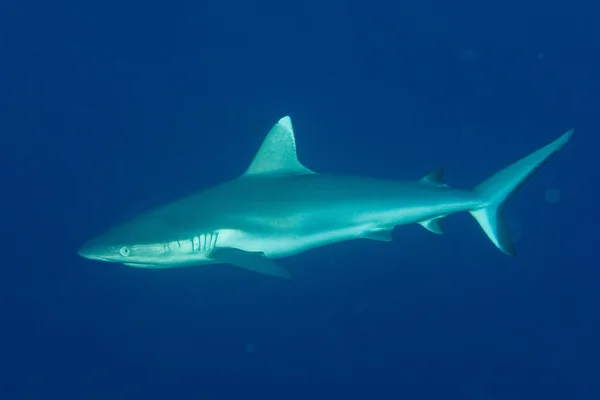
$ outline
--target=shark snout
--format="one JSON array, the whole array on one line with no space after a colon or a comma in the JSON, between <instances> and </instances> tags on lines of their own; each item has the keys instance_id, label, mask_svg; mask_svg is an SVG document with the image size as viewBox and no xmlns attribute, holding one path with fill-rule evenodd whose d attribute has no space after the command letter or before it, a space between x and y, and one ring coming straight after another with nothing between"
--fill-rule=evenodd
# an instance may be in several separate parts
<instances>
[{"instance_id":1,"label":"shark snout","mask_svg":"<svg viewBox=\"0 0 600 400\"><path fill-rule=\"evenodd\" d=\"M76 251L80 256L88 259L97 260L105 260L101 256L102 253L99 250L97 244L93 241L87 241Z\"/></svg>"},{"instance_id":2,"label":"shark snout","mask_svg":"<svg viewBox=\"0 0 600 400\"><path fill-rule=\"evenodd\" d=\"M92 257L92 247L89 242L85 242L77 251L77 253L82 257L86 258L90 258L91 255Z\"/></svg>"}]
</instances>

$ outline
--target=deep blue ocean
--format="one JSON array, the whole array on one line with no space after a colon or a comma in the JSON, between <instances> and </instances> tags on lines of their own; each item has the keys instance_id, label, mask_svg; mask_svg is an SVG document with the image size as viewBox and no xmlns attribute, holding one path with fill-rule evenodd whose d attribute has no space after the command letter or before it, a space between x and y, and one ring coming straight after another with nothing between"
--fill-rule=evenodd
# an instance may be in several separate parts
<instances>
[{"instance_id":1,"label":"deep blue ocean","mask_svg":"<svg viewBox=\"0 0 600 400\"><path fill-rule=\"evenodd\" d=\"M188 1L182 2L5 0L0 5L0 175L2 208L0 298L0 400L173 399L477 399L600 399L600 293L598 171L600 135L600 7L591 1L547 2L536 0L492 2L468 1ZM78 246L107 228L148 209L240 175L246 169L271 126L286 114L293 119L300 161L317 172L415 180L442 166L449 186L470 189L500 169L575 127L573 140L518 192L504 210L518 254L512 258L495 249L468 213L452 215L444 220L445 236L434 235L416 224L395 229L393 243L359 240L321 248L279 261L296 276L287 282L228 266L149 270L87 260L77 255Z\"/></svg>"}]
</instances>

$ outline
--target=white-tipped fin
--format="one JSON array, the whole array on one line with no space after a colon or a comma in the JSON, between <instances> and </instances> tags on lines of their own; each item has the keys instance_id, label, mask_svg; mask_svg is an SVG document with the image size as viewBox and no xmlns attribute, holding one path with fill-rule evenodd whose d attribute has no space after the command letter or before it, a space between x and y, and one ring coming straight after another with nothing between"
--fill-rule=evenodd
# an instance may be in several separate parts
<instances>
[{"instance_id":1,"label":"white-tipped fin","mask_svg":"<svg viewBox=\"0 0 600 400\"><path fill-rule=\"evenodd\" d=\"M315 173L302 165L298 159L297 155L295 139L291 119L288 115L278 121L268 133L252 162L244 174L244 176L268 174L313 174Z\"/></svg>"},{"instance_id":2,"label":"white-tipped fin","mask_svg":"<svg viewBox=\"0 0 600 400\"><path fill-rule=\"evenodd\" d=\"M555 153L564 147L574 133L573 128L552 142L505 168L483 182L474 189L475 194L486 200L487 206L470 211L491 241L501 250L510 255L516 254L506 226L501 217L502 209L506 201Z\"/></svg>"}]
</instances>

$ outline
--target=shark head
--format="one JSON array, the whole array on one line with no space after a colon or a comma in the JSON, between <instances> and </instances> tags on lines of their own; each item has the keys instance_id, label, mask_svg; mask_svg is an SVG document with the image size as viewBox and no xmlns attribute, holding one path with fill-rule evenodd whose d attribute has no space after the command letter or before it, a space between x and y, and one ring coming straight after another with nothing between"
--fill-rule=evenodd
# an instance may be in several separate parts
<instances>
[{"instance_id":1,"label":"shark head","mask_svg":"<svg viewBox=\"0 0 600 400\"><path fill-rule=\"evenodd\" d=\"M146 215L114 227L83 244L77 251L80 256L93 260L106 262L119 263L134 267L157 268L162 265L178 261L178 257L183 256L187 248L184 240L173 240L178 238L165 236L155 233L164 231L166 226L162 217L158 218L153 215Z\"/></svg>"},{"instance_id":2,"label":"shark head","mask_svg":"<svg viewBox=\"0 0 600 400\"><path fill-rule=\"evenodd\" d=\"M178 225L173 222L178 219L168 206L115 227L85 243L78 250L79 255L88 259L105 262L120 263L128 266L144 268L166 268L188 264L195 264L207 262L207 255L216 245L219 231L196 231L189 233L177 229Z\"/></svg>"},{"instance_id":3,"label":"shark head","mask_svg":"<svg viewBox=\"0 0 600 400\"><path fill-rule=\"evenodd\" d=\"M115 263L127 264L132 266L154 264L158 263L165 255L165 241L160 238L144 235L144 232L151 233L154 226L143 217L137 218L139 222L136 223L136 219L132 219L113 227L106 231L101 233L83 244L77 251L80 256L91 260Z\"/></svg>"},{"instance_id":4,"label":"shark head","mask_svg":"<svg viewBox=\"0 0 600 400\"><path fill-rule=\"evenodd\" d=\"M168 244L138 244L122 243L106 240L102 235L96 238L87 242L78 249L78 254L83 257L93 260L106 262L119 263L134 267L143 267L148 268L154 266L158 266L159 263L165 259L168 252L166 251Z\"/></svg>"}]
</instances>

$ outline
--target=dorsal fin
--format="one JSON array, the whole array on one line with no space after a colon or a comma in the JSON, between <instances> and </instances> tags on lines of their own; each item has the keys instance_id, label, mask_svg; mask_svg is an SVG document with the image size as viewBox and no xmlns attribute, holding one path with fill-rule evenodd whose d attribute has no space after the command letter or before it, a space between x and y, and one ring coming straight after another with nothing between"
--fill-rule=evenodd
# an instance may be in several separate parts
<instances>
[{"instance_id":1,"label":"dorsal fin","mask_svg":"<svg viewBox=\"0 0 600 400\"><path fill-rule=\"evenodd\" d=\"M448 186L444 181L444 172L443 168L438 168L427 175L421 179L421 182L428 183L438 186L443 187L448 187Z\"/></svg>"},{"instance_id":2,"label":"dorsal fin","mask_svg":"<svg viewBox=\"0 0 600 400\"><path fill-rule=\"evenodd\" d=\"M285 116L278 121L272 128L267 135L249 167L244 174L244 176L252 175L273 174L314 174L314 172L303 166L298 159L296 150L296 146L292 123L289 116Z\"/></svg>"}]
</instances>

